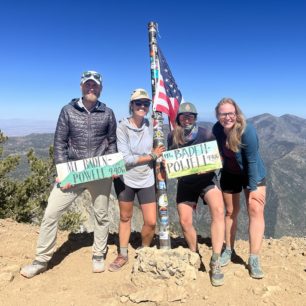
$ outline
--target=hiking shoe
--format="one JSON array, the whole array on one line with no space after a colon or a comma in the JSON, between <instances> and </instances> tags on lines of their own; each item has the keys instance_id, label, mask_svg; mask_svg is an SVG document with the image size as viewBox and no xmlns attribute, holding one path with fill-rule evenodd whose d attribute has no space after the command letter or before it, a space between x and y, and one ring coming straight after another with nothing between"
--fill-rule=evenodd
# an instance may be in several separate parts
<instances>
[{"instance_id":1,"label":"hiking shoe","mask_svg":"<svg viewBox=\"0 0 306 306\"><path fill-rule=\"evenodd\" d=\"M20 270L20 274L25 277L27 278L31 278L37 275L46 271L48 263L46 262L40 262L36 260L35 260L30 264L25 266Z\"/></svg>"},{"instance_id":2,"label":"hiking shoe","mask_svg":"<svg viewBox=\"0 0 306 306\"><path fill-rule=\"evenodd\" d=\"M248 262L248 267L250 276L255 279L262 279L264 276L264 274L261 268L260 261L258 256L250 256Z\"/></svg>"},{"instance_id":3,"label":"hiking shoe","mask_svg":"<svg viewBox=\"0 0 306 306\"><path fill-rule=\"evenodd\" d=\"M210 264L210 269L211 282L213 286L222 286L224 283L224 275L221 270L220 260L212 261L211 259Z\"/></svg>"},{"instance_id":4,"label":"hiking shoe","mask_svg":"<svg viewBox=\"0 0 306 306\"><path fill-rule=\"evenodd\" d=\"M94 255L92 258L92 265L93 273L100 273L105 271L105 269L104 256L100 256Z\"/></svg>"},{"instance_id":5,"label":"hiking shoe","mask_svg":"<svg viewBox=\"0 0 306 306\"><path fill-rule=\"evenodd\" d=\"M220 263L221 267L228 265L230 262L231 261L232 261L236 254L234 250L228 249L226 247L222 253L220 259Z\"/></svg>"},{"instance_id":6,"label":"hiking shoe","mask_svg":"<svg viewBox=\"0 0 306 306\"><path fill-rule=\"evenodd\" d=\"M119 254L115 260L109 265L109 269L108 270L112 272L116 272L122 269L123 266L128 263L128 257L123 255Z\"/></svg>"}]
</instances>

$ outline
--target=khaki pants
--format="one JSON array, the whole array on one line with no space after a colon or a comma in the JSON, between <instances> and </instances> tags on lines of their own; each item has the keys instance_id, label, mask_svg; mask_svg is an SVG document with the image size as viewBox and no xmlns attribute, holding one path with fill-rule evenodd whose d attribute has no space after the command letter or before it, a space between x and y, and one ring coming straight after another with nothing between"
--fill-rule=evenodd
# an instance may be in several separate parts
<instances>
[{"instance_id":1,"label":"khaki pants","mask_svg":"<svg viewBox=\"0 0 306 306\"><path fill-rule=\"evenodd\" d=\"M105 254L107 247L107 241L109 229L108 206L112 180L111 178L95 181L84 184L77 185L67 190L63 191L55 185L49 197L47 207L41 224L39 237L37 242L36 259L41 262L48 262L53 255L56 241L58 221L59 221L60 217L69 207L76 198L86 189L90 192L92 199L94 215L94 233L93 254L100 256Z\"/></svg>"}]
</instances>

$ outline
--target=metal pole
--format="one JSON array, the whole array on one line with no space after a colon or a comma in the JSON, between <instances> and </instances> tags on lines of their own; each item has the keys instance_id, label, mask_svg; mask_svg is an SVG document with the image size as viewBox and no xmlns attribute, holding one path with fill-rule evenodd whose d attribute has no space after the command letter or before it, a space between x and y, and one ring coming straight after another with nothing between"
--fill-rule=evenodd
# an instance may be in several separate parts
<instances>
[{"instance_id":1,"label":"metal pole","mask_svg":"<svg viewBox=\"0 0 306 306\"><path fill-rule=\"evenodd\" d=\"M169 227L169 218L168 201L166 185L166 178L165 171L161 163L162 159L160 158L156 161L155 166L156 190L158 208L159 224L159 241L161 249L170 249L171 245ZM150 62L152 93L153 100L154 100L156 83L158 79L159 72L157 63L158 59L157 48L157 40L156 36L157 32L157 24L154 22L149 22L148 26L149 38ZM165 145L165 141L163 129L163 117L161 112L155 112L153 109L153 146L154 148L160 145Z\"/></svg>"}]
</instances>

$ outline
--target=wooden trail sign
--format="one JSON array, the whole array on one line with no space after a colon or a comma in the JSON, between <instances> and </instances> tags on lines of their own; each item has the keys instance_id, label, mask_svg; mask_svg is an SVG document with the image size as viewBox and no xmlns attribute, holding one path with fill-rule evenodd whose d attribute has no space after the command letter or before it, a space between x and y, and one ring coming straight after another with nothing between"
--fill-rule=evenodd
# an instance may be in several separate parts
<instances>
[{"instance_id":1,"label":"wooden trail sign","mask_svg":"<svg viewBox=\"0 0 306 306\"><path fill-rule=\"evenodd\" d=\"M70 161L66 163L61 163L56 165L57 172L61 187L69 183L72 185L76 185L82 183L98 180L110 177L113 175L120 175L126 172L125 164L123 158L122 153L115 153L112 154L84 159L82 160Z\"/></svg>"},{"instance_id":2,"label":"wooden trail sign","mask_svg":"<svg viewBox=\"0 0 306 306\"><path fill-rule=\"evenodd\" d=\"M163 157L165 161L166 172L169 179L200 173L204 173L222 168L222 164L218 148L217 142L215 140L195 145L167 151L163 153Z\"/></svg>"}]
</instances>

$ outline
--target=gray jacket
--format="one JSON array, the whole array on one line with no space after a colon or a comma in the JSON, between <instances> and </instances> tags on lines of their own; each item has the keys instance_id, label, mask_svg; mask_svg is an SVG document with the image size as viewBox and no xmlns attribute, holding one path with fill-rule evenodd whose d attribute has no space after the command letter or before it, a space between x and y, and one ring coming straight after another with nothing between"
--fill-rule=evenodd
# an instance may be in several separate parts
<instances>
[{"instance_id":1,"label":"gray jacket","mask_svg":"<svg viewBox=\"0 0 306 306\"><path fill-rule=\"evenodd\" d=\"M151 162L139 165L137 162L138 158L143 155L147 155L151 152L153 145L153 129L148 119L144 119L143 125L139 128L133 127L127 118L120 121L117 130L117 139L118 151L122 152L127 171L120 179L128 186L134 188L143 188L152 186L155 182L153 168L153 163Z\"/></svg>"},{"instance_id":2,"label":"gray jacket","mask_svg":"<svg viewBox=\"0 0 306 306\"><path fill-rule=\"evenodd\" d=\"M113 153L117 152L116 141L116 120L113 111L102 102L98 101L96 106L89 114L84 108L80 107L78 103L79 99L73 99L69 104L63 107L58 119L54 140L54 158L56 164L74 160L76 160Z\"/></svg>"}]
</instances>

